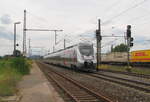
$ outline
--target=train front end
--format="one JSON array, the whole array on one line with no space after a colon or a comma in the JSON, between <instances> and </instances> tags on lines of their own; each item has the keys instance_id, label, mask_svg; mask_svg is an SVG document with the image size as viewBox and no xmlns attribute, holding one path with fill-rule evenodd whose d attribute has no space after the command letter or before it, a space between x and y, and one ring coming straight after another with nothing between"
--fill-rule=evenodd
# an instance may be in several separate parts
<instances>
[{"instance_id":1,"label":"train front end","mask_svg":"<svg viewBox=\"0 0 150 102\"><path fill-rule=\"evenodd\" d=\"M79 65L81 70L88 71L95 71L96 67L96 56L94 55L94 51L93 44L80 43L78 47L78 59Z\"/></svg>"}]
</instances>

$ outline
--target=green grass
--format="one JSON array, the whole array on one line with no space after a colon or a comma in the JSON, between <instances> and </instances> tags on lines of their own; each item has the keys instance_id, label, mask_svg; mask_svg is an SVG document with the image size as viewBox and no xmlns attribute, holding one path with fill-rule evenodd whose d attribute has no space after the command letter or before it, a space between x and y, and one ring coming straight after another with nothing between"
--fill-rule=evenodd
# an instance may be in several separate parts
<instances>
[{"instance_id":1,"label":"green grass","mask_svg":"<svg viewBox=\"0 0 150 102\"><path fill-rule=\"evenodd\" d=\"M16 86L18 81L20 81L23 75L29 74L31 65L28 62L25 58L12 58L8 59L4 59L0 60L0 96L8 96L12 95L17 92L17 90Z\"/></svg>"},{"instance_id":2,"label":"green grass","mask_svg":"<svg viewBox=\"0 0 150 102\"><path fill-rule=\"evenodd\" d=\"M12 95L17 91L16 87L16 83L20 80L22 75L18 73L14 70L13 70L10 68L5 68L7 69L3 70L1 75L0 76L0 96L7 96Z\"/></svg>"},{"instance_id":3,"label":"green grass","mask_svg":"<svg viewBox=\"0 0 150 102\"><path fill-rule=\"evenodd\" d=\"M106 69L118 71L127 72L127 68L129 67L125 66L121 66L109 65L102 65L98 67L100 68L98 69ZM150 68L140 68L136 67L132 67L130 68L131 72L139 74L145 74L150 75Z\"/></svg>"}]
</instances>

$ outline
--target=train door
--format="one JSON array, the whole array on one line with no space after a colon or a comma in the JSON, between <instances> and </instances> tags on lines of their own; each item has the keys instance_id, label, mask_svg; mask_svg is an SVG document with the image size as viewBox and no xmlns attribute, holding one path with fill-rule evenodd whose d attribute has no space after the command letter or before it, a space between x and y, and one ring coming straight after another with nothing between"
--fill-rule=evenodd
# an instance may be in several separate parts
<instances>
[{"instance_id":1,"label":"train door","mask_svg":"<svg viewBox=\"0 0 150 102\"><path fill-rule=\"evenodd\" d=\"M73 64L76 65L77 63L77 54L75 48L73 51Z\"/></svg>"}]
</instances>

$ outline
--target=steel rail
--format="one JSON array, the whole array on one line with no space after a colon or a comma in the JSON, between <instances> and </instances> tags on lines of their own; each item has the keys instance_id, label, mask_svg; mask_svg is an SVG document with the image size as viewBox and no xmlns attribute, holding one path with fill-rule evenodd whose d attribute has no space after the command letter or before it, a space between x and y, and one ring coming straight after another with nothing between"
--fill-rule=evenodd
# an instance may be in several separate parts
<instances>
[{"instance_id":1,"label":"steel rail","mask_svg":"<svg viewBox=\"0 0 150 102\"><path fill-rule=\"evenodd\" d=\"M96 74L108 77L121 80L130 82L143 85L148 86L150 86L150 83L145 83L140 81L132 80L124 78L120 78L115 76L108 75L100 73L94 73Z\"/></svg>"},{"instance_id":2,"label":"steel rail","mask_svg":"<svg viewBox=\"0 0 150 102\"><path fill-rule=\"evenodd\" d=\"M148 93L150 92L150 89L142 87L135 85L133 85L134 83L143 85L148 86L150 86L150 84L149 83L145 83L137 81L127 80L129 79L124 79L112 76L106 75L102 75L105 77L91 75L89 73L90 76L100 78L104 80L110 81L116 83L129 87L140 90L140 91L144 91ZM114 79L125 81L129 81L127 82L122 82L111 79L105 78L103 77L116 78ZM99 74L99 73L98 72L98 74ZM131 85L131 83L132 83L132 84Z\"/></svg>"},{"instance_id":3,"label":"steel rail","mask_svg":"<svg viewBox=\"0 0 150 102\"><path fill-rule=\"evenodd\" d=\"M63 77L71 82L75 84L81 88L85 89L86 90L95 96L99 98L104 100L106 102L113 102L111 100L107 98L102 95L98 94L97 92L93 91L86 87L82 85L76 81L71 78L66 77L63 75L59 73L55 72L56 73Z\"/></svg>"},{"instance_id":4,"label":"steel rail","mask_svg":"<svg viewBox=\"0 0 150 102\"><path fill-rule=\"evenodd\" d=\"M47 69L48 72L46 72L48 77L50 77L54 82L55 80L55 83L69 95L73 100L77 102L82 102L80 101L75 97L64 87L60 84L60 82L53 78L50 73L56 73L54 74L58 75L63 78L70 82L78 87L79 87L84 90L90 94L91 94L99 99L103 102L114 102L110 100L112 99L109 99L102 95L92 90L91 90L88 88L84 86L78 82L74 80L71 78L66 77L66 76L55 71L51 69ZM44 63L39 63L42 64Z\"/></svg>"},{"instance_id":5,"label":"steel rail","mask_svg":"<svg viewBox=\"0 0 150 102\"><path fill-rule=\"evenodd\" d=\"M40 68L45 74L48 80L50 81L51 79L56 83L59 88L63 89L63 91L64 91L76 102L78 102L78 100L68 91L56 80L50 75L49 74L48 75L49 71L48 72L43 69L40 67ZM41 62L40 64L42 64Z\"/></svg>"},{"instance_id":6,"label":"steel rail","mask_svg":"<svg viewBox=\"0 0 150 102\"><path fill-rule=\"evenodd\" d=\"M119 81L110 77L103 76L91 74L87 75L90 76L101 79L111 82L112 82L123 85L127 87L130 87L140 91L143 91L149 93L150 91L150 89L142 87L137 85L133 85L133 82L132 84L129 82L125 82Z\"/></svg>"},{"instance_id":7,"label":"steel rail","mask_svg":"<svg viewBox=\"0 0 150 102\"><path fill-rule=\"evenodd\" d=\"M54 78L52 76L48 75L56 84L68 94L75 102L81 102L75 97L64 87Z\"/></svg>"},{"instance_id":8,"label":"steel rail","mask_svg":"<svg viewBox=\"0 0 150 102\"><path fill-rule=\"evenodd\" d=\"M124 72L111 70L107 69L101 69L101 71L108 72L116 73L121 74L123 74L131 76L140 77L150 79L150 75L144 74L140 74L128 72Z\"/></svg>"}]
</instances>

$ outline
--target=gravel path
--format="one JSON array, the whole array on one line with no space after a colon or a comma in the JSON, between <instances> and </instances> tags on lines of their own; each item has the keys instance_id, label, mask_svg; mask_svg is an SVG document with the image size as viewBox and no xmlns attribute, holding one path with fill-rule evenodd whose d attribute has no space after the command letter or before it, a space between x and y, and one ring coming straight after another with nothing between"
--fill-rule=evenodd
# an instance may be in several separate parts
<instances>
[{"instance_id":1,"label":"gravel path","mask_svg":"<svg viewBox=\"0 0 150 102\"><path fill-rule=\"evenodd\" d=\"M58 94L53 87L48 81L45 76L34 62L31 69L31 73L29 75L25 76L24 76L23 80L18 83L18 88L20 92L21 96L21 100L19 102L64 102L63 100ZM9 101L12 102L17 102L19 101Z\"/></svg>"}]
</instances>

